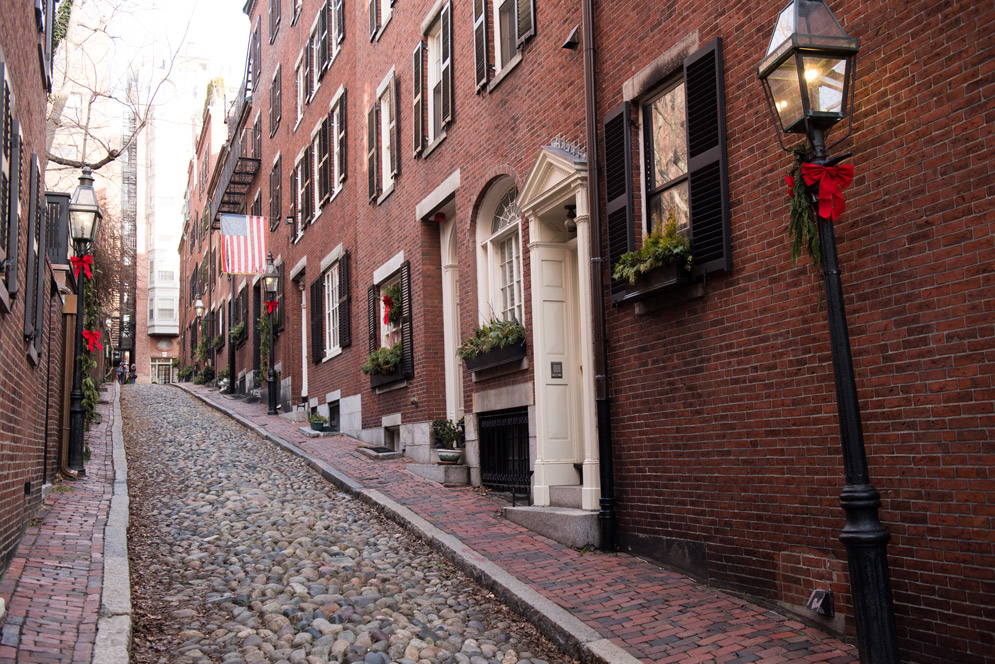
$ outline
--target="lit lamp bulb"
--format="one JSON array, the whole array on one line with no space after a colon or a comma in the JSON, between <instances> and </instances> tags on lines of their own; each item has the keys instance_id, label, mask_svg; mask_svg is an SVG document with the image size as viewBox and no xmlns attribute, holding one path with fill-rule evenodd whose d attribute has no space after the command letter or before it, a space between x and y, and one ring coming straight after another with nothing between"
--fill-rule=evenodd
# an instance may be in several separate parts
<instances>
[{"instance_id":1,"label":"lit lamp bulb","mask_svg":"<svg viewBox=\"0 0 995 664\"><path fill-rule=\"evenodd\" d=\"M806 68L804 72L805 79L810 82L814 81L819 78L820 74L818 70L813 68Z\"/></svg>"},{"instance_id":2,"label":"lit lamp bulb","mask_svg":"<svg viewBox=\"0 0 995 664\"><path fill-rule=\"evenodd\" d=\"M777 106L778 110L782 110L786 108L788 106L788 102L786 100L782 100L777 102Z\"/></svg>"}]
</instances>

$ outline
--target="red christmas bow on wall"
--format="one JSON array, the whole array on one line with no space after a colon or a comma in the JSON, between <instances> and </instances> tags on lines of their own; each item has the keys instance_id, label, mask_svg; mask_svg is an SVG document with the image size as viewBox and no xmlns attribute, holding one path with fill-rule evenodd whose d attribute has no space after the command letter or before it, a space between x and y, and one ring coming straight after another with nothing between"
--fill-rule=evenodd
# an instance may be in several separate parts
<instances>
[{"instance_id":1,"label":"red christmas bow on wall","mask_svg":"<svg viewBox=\"0 0 995 664\"><path fill-rule=\"evenodd\" d=\"M272 314L274 310L278 307L278 301L267 301L265 302L267 309L267 313Z\"/></svg>"},{"instance_id":2,"label":"red christmas bow on wall","mask_svg":"<svg viewBox=\"0 0 995 664\"><path fill-rule=\"evenodd\" d=\"M74 256L70 257L70 261L75 270L74 276L78 279L79 277L81 268L83 269L87 278L92 279L91 267L93 264L93 260L92 255L87 254L80 257L78 256Z\"/></svg>"},{"instance_id":3,"label":"red christmas bow on wall","mask_svg":"<svg viewBox=\"0 0 995 664\"><path fill-rule=\"evenodd\" d=\"M814 164L804 163L801 168L804 181L807 187L819 183L819 203L818 214L822 217L835 221L845 209L845 201L841 191L851 184L854 174L854 166L846 165L827 167Z\"/></svg>"},{"instance_id":4,"label":"red christmas bow on wall","mask_svg":"<svg viewBox=\"0 0 995 664\"><path fill-rule=\"evenodd\" d=\"M88 351L92 353L95 345L102 351L103 347L99 340L100 338L100 330L96 331L84 330L82 333L83 337L88 343Z\"/></svg>"},{"instance_id":5,"label":"red christmas bow on wall","mask_svg":"<svg viewBox=\"0 0 995 664\"><path fill-rule=\"evenodd\" d=\"M384 312L384 316L383 323L385 326L389 325L389 313L393 306L393 303L391 297L387 295L383 295Z\"/></svg>"}]
</instances>

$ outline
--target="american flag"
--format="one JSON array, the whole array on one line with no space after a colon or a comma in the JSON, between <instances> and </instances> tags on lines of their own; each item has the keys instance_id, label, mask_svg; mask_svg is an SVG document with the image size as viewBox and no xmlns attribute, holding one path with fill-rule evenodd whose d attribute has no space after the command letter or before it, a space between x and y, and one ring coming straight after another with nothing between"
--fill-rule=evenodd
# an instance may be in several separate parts
<instances>
[{"instance_id":1,"label":"american flag","mask_svg":"<svg viewBox=\"0 0 995 664\"><path fill-rule=\"evenodd\" d=\"M264 274L267 251L266 238L266 217L254 216L221 214L221 230L223 245L223 271L232 274Z\"/></svg>"}]
</instances>

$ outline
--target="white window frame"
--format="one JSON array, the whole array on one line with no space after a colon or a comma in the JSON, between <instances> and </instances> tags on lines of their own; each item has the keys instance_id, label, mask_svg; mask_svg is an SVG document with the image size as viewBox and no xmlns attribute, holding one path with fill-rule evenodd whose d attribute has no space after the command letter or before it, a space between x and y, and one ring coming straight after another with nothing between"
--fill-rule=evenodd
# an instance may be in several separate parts
<instances>
[{"instance_id":1,"label":"white window frame","mask_svg":"<svg viewBox=\"0 0 995 664\"><path fill-rule=\"evenodd\" d=\"M339 317L339 264L337 260L323 275L323 283L325 303L324 311L325 359L329 359L341 353Z\"/></svg>"},{"instance_id":2,"label":"white window frame","mask_svg":"<svg viewBox=\"0 0 995 664\"><path fill-rule=\"evenodd\" d=\"M435 125L436 114L441 114L441 109L437 107L441 104L442 49L441 14L434 20L426 34L426 47L428 63L422 94L426 104L428 121L427 144L430 145L445 133L440 118L439 127ZM437 104L435 97L435 87L440 85L440 98Z\"/></svg>"},{"instance_id":3,"label":"white window frame","mask_svg":"<svg viewBox=\"0 0 995 664\"><path fill-rule=\"evenodd\" d=\"M322 12L326 10L323 2L311 27L307 44L305 48L311 61L311 94L308 99L308 103L315 97L322 80L322 64L320 58L319 24Z\"/></svg>"},{"instance_id":4,"label":"white window frame","mask_svg":"<svg viewBox=\"0 0 995 664\"><path fill-rule=\"evenodd\" d=\"M379 161L380 170L381 192L378 202L382 201L393 189L394 184L390 154L390 144L393 139L390 128L391 118L395 112L393 96L394 80L394 71L392 67L391 71L377 89L377 98L379 125L377 129Z\"/></svg>"},{"instance_id":5,"label":"white window frame","mask_svg":"<svg viewBox=\"0 0 995 664\"><path fill-rule=\"evenodd\" d=\"M342 176L344 164L342 162L338 137L341 124L341 109L339 102L344 92L344 86L340 85L329 105L330 131L330 157L332 161L332 179L330 195L330 199L334 199L343 188Z\"/></svg>"},{"instance_id":6,"label":"white window frame","mask_svg":"<svg viewBox=\"0 0 995 664\"><path fill-rule=\"evenodd\" d=\"M304 74L303 61L306 51L306 46L297 59L295 66L295 73L296 89L295 93L296 103L296 115L295 130L299 125L303 117L304 108L306 104L305 93L305 82L303 78Z\"/></svg>"},{"instance_id":7,"label":"white window frame","mask_svg":"<svg viewBox=\"0 0 995 664\"><path fill-rule=\"evenodd\" d=\"M494 75L511 66L518 49L516 43L516 25L517 17L515 0L491 0L494 47ZM512 52L508 53L506 58L502 61L502 41L505 36L501 28L500 15L501 5L506 3L510 4L512 24L510 29L512 33L511 40Z\"/></svg>"},{"instance_id":8,"label":"white window frame","mask_svg":"<svg viewBox=\"0 0 995 664\"><path fill-rule=\"evenodd\" d=\"M326 118L322 118L313 129L310 136L311 156L311 185L313 201L313 213L312 221L316 220L320 213L323 201L320 197L318 182L320 175L320 151L321 127Z\"/></svg>"},{"instance_id":9,"label":"white window frame","mask_svg":"<svg viewBox=\"0 0 995 664\"><path fill-rule=\"evenodd\" d=\"M296 205L295 209L294 230L295 242L304 236L304 224L302 223L303 211L303 181L302 168L304 157L307 151L307 144L296 157L293 168L296 173L296 186L293 193Z\"/></svg>"},{"instance_id":10,"label":"white window frame","mask_svg":"<svg viewBox=\"0 0 995 664\"><path fill-rule=\"evenodd\" d=\"M520 218L496 231L492 231L494 220L502 202L508 193L516 189L510 180L499 184L486 195L477 223L478 259L478 309L482 318L480 322L485 324L490 318L506 320L509 313L524 325L524 293L522 257L522 231ZM510 258L513 275L509 284L503 278L501 249L510 242L513 254ZM511 307L504 306L504 293L510 287L513 300Z\"/></svg>"},{"instance_id":11,"label":"white window frame","mask_svg":"<svg viewBox=\"0 0 995 664\"><path fill-rule=\"evenodd\" d=\"M385 309L383 299L383 291L388 287L396 285L400 294L400 272L398 271L377 285L377 308L379 320L380 342L380 348L389 348L401 341L401 325L395 326L384 323ZM393 306L401 306L400 301Z\"/></svg>"},{"instance_id":12,"label":"white window frame","mask_svg":"<svg viewBox=\"0 0 995 664\"><path fill-rule=\"evenodd\" d=\"M330 24L328 28L330 36L329 55L329 69L341 49L341 43L342 39L339 30L339 18L336 0L327 0L330 9L329 14L329 18Z\"/></svg>"}]
</instances>

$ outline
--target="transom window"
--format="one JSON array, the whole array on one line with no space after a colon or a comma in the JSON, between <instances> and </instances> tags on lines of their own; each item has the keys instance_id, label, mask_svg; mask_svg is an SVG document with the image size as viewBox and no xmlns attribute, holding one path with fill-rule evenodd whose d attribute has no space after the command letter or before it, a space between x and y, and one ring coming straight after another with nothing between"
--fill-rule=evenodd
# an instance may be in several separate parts
<instances>
[{"instance_id":1,"label":"transom window","mask_svg":"<svg viewBox=\"0 0 995 664\"><path fill-rule=\"evenodd\" d=\"M689 225L688 161L685 98L685 85L683 80L644 104L646 192L648 212L647 217L647 233L663 226L672 214L680 229L686 229Z\"/></svg>"}]
</instances>

